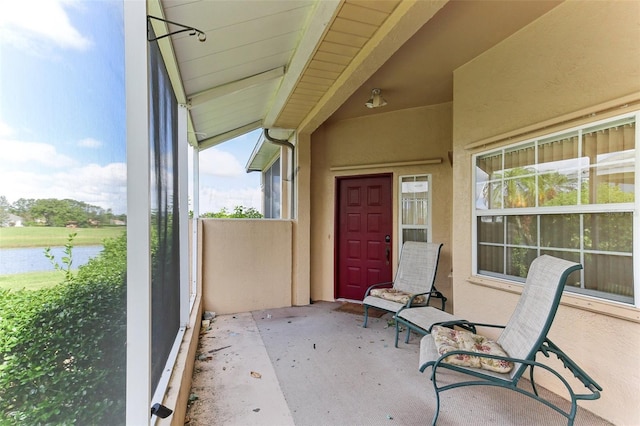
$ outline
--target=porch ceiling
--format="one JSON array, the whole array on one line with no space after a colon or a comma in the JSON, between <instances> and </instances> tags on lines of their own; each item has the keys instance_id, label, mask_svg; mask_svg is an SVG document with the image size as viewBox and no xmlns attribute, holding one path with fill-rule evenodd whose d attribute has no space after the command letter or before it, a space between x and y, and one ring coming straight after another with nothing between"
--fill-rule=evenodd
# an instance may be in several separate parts
<instances>
[{"instance_id":1,"label":"porch ceiling","mask_svg":"<svg viewBox=\"0 0 640 426\"><path fill-rule=\"evenodd\" d=\"M331 0L279 0L261 1L203 0L148 0L148 14L202 30L208 39L203 43L183 32L158 41L180 103L189 105L189 142L203 150L257 128L298 129L309 133L328 119L357 117L380 112L452 101L453 70L502 40L556 6L560 1L473 1ZM363 106L373 87L380 87L389 103L383 110L371 110ZM159 36L180 28L152 20L155 32Z\"/></svg>"}]
</instances>

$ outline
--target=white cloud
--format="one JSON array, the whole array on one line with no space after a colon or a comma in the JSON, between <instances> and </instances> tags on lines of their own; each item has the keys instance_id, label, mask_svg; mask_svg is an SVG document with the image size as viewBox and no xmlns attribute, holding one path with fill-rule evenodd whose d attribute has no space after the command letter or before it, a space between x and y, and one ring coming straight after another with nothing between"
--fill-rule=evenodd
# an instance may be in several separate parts
<instances>
[{"instance_id":1,"label":"white cloud","mask_svg":"<svg viewBox=\"0 0 640 426\"><path fill-rule=\"evenodd\" d=\"M113 163L104 165L90 164L81 164L76 160L57 151L54 145L46 143L15 140L10 138L15 133L11 127L0 119L0 151L2 155L0 162L0 182L4 182L0 191L0 196L6 196L11 204L21 198L31 199L52 198L63 199L67 198L81 201L107 209L111 209L118 214L126 212L126 163ZM79 142L80 146L97 147L103 143L89 137Z\"/></svg>"},{"instance_id":2,"label":"white cloud","mask_svg":"<svg viewBox=\"0 0 640 426\"><path fill-rule=\"evenodd\" d=\"M61 172L50 174L43 173L36 168L24 169L17 171L0 170L0 181L13 183L3 187L1 195L5 195L11 204L21 198L28 198L38 199L43 198L72 199L107 209L111 208L115 214L126 213L126 163L112 163L104 166L91 164L75 168L70 168Z\"/></svg>"},{"instance_id":3,"label":"white cloud","mask_svg":"<svg viewBox=\"0 0 640 426\"><path fill-rule=\"evenodd\" d=\"M126 213L126 198L127 176L125 163L112 163L103 166L95 164L91 164L59 173L54 174L55 185L53 191L66 192L72 194L67 197L105 208L110 208L117 213Z\"/></svg>"},{"instance_id":4,"label":"white cloud","mask_svg":"<svg viewBox=\"0 0 640 426\"><path fill-rule=\"evenodd\" d=\"M248 157L248 153L242 153L240 149L237 155L218 147L213 147L199 153L199 210L200 214L217 212L224 208L231 212L237 206L253 207L260 212L262 195L260 187L260 174L247 174L244 167L238 159L238 155ZM189 175L189 190L192 191L192 171L190 166ZM192 150L189 150L189 164L192 164ZM190 210L193 210L193 201L190 197ZM232 140L227 146L234 148Z\"/></svg>"},{"instance_id":5,"label":"white cloud","mask_svg":"<svg viewBox=\"0 0 640 426\"><path fill-rule=\"evenodd\" d=\"M102 147L103 143L101 141L91 138L87 138L83 139L78 142L78 146L88 148L98 148Z\"/></svg>"},{"instance_id":6,"label":"white cloud","mask_svg":"<svg viewBox=\"0 0 640 426\"><path fill-rule=\"evenodd\" d=\"M45 41L66 49L85 50L91 46L91 41L85 37L72 25L62 3L70 3L57 0L2 0L0 4L0 40L13 44L21 48L29 47L34 48L38 51L39 43Z\"/></svg>"},{"instance_id":7,"label":"white cloud","mask_svg":"<svg viewBox=\"0 0 640 426\"><path fill-rule=\"evenodd\" d=\"M199 171L201 175L207 175L221 177L235 177L243 175L245 172L244 168L236 157L232 154L226 151L221 150L217 148L210 148L200 153L199 158Z\"/></svg>"},{"instance_id":8,"label":"white cloud","mask_svg":"<svg viewBox=\"0 0 640 426\"><path fill-rule=\"evenodd\" d=\"M11 136L15 133L13 129L7 124L4 121L0 120L0 138L7 138Z\"/></svg>"},{"instance_id":9,"label":"white cloud","mask_svg":"<svg viewBox=\"0 0 640 426\"><path fill-rule=\"evenodd\" d=\"M26 164L31 168L35 168L45 166L55 168L63 168L72 166L75 163L73 159L65 155L58 153L54 146L47 143L18 141L7 139L0 139L0 148L2 152L2 157L3 163L16 165L21 164Z\"/></svg>"},{"instance_id":10,"label":"white cloud","mask_svg":"<svg viewBox=\"0 0 640 426\"><path fill-rule=\"evenodd\" d=\"M236 206L252 207L261 212L261 191L259 187L253 188L248 187L240 189L222 190L211 187L202 187L200 190L199 206L200 214L219 212L222 208L226 208L231 213Z\"/></svg>"}]
</instances>

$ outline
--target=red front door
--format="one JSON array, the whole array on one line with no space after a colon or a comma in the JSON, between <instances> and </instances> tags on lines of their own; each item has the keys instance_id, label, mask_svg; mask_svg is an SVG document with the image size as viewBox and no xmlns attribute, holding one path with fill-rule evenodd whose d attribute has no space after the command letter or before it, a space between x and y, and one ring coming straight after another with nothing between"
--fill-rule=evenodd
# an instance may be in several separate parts
<instances>
[{"instance_id":1,"label":"red front door","mask_svg":"<svg viewBox=\"0 0 640 426\"><path fill-rule=\"evenodd\" d=\"M391 253L392 217L392 175L374 175L357 177L339 178L337 185L338 195L336 241L336 297L354 300L362 300L366 290L371 284L392 281Z\"/></svg>"}]
</instances>

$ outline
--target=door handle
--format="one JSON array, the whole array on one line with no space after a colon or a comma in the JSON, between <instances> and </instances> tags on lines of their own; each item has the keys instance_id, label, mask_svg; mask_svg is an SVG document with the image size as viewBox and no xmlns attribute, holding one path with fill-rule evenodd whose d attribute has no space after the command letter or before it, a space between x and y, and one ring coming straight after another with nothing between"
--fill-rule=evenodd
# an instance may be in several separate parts
<instances>
[{"instance_id":1,"label":"door handle","mask_svg":"<svg viewBox=\"0 0 640 426\"><path fill-rule=\"evenodd\" d=\"M386 265L389 265L390 263L390 243L391 239L390 235L386 234L388 235L385 235L386 250L385 248Z\"/></svg>"}]
</instances>

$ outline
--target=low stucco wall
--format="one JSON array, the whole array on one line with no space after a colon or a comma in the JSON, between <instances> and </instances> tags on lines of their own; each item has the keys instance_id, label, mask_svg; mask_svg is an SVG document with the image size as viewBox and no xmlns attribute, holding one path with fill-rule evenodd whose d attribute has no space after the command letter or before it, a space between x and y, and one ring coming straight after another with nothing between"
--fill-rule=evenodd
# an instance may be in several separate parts
<instances>
[{"instance_id":1,"label":"low stucco wall","mask_svg":"<svg viewBox=\"0 0 640 426\"><path fill-rule=\"evenodd\" d=\"M244 312L255 310L292 306L292 222L284 220L250 219L202 219L202 287L203 309L221 314Z\"/></svg>"},{"instance_id":2,"label":"low stucco wall","mask_svg":"<svg viewBox=\"0 0 640 426\"><path fill-rule=\"evenodd\" d=\"M551 132L550 128L569 127L573 122L563 122L567 116L587 109L600 110L616 99L633 97L640 89L640 2L565 2L519 32L455 71L454 78L454 129L453 238L453 286L456 314L465 318L490 323L505 323L516 305L520 286L501 283L497 280L472 276L472 154L494 139L493 147L518 141L518 135L508 141L505 134L531 131ZM617 425L640 425L640 394L636 391L640 380L640 314L637 308L581 296L565 295L550 332L550 338L564 350L604 388L601 399L580 403L584 407ZM562 394L557 381L542 376L540 384Z\"/></svg>"}]
</instances>

